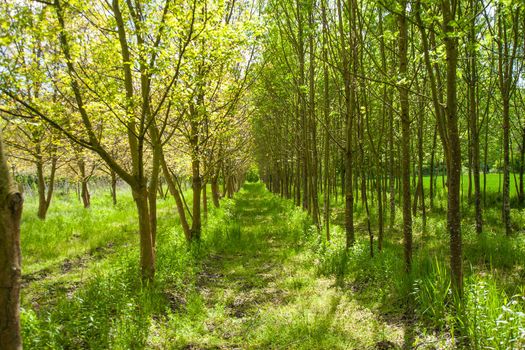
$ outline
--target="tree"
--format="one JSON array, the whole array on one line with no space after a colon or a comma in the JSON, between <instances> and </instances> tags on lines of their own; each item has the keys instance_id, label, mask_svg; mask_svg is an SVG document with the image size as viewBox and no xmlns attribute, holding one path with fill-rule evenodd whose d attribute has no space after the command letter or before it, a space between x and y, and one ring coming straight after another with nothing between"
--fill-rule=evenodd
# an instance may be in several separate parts
<instances>
[{"instance_id":1,"label":"tree","mask_svg":"<svg viewBox=\"0 0 525 350\"><path fill-rule=\"evenodd\" d=\"M71 118L64 120L52 109L47 108L36 98L24 95L16 86L3 85L2 93L30 116L35 115L62 133L74 143L97 154L132 190L138 212L141 254L140 262L143 281L152 281L155 270L156 195L160 161L161 135L157 133L155 119L164 108L171 90L177 81L181 62L186 48L194 38L193 22L177 31L167 31L165 26L179 16L195 16L196 3L185 7L183 11L173 12L171 1L165 0L158 7L128 2L122 9L118 0L101 5L100 11L104 11L111 16L92 16L88 13L77 15L72 4L56 0L53 4L37 10L50 14L42 19L51 29L46 38L50 45L59 48L55 57L53 51L47 54L64 68L65 75L57 71L51 71L47 82L57 85L57 90L68 92L63 96L74 109L74 115L79 123L70 123ZM109 123L127 136L127 158L132 160L129 168L112 155L101 126ZM14 67L13 77L24 76L24 70L20 67ZM83 26L71 26L68 21L83 22L90 31L82 30ZM106 76L107 67L118 67L114 75ZM108 36L103 31L108 25L117 29ZM90 57L82 57L79 52L87 53ZM17 55L17 50L11 50L12 55ZM152 157L147 157L145 152L151 152ZM165 54L158 54L162 48ZM72 40L80 37L84 40ZM171 57L177 58L174 62Z\"/></svg>"},{"instance_id":2,"label":"tree","mask_svg":"<svg viewBox=\"0 0 525 350\"><path fill-rule=\"evenodd\" d=\"M0 133L0 348L8 350L22 349L22 342L20 332L19 302L21 275L20 230L20 222L22 211L23 201L22 194L14 187L8 168Z\"/></svg>"},{"instance_id":3,"label":"tree","mask_svg":"<svg viewBox=\"0 0 525 350\"><path fill-rule=\"evenodd\" d=\"M405 268L407 272L411 272L412 260L412 224L411 201L410 178L410 124L408 84L407 68L408 62L408 23L406 11L408 3L407 1L401 1L401 12L398 16L399 36L399 77L402 81L398 82L400 99L401 115L402 136L401 140L402 144L402 166L403 210L403 228L404 246Z\"/></svg>"}]
</instances>

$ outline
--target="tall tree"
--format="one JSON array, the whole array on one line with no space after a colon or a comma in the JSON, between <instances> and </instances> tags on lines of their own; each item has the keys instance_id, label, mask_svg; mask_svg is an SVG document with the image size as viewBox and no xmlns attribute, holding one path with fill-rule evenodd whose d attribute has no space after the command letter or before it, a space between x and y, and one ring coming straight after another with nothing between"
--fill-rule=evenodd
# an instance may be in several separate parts
<instances>
[{"instance_id":1,"label":"tall tree","mask_svg":"<svg viewBox=\"0 0 525 350\"><path fill-rule=\"evenodd\" d=\"M401 169L402 173L403 211L403 228L404 246L405 268L407 272L411 272L412 260L412 224L411 201L410 176L410 142L411 138L410 129L409 99L408 76L408 26L407 11L408 1L402 0L400 4L402 9L398 15L398 22L399 36L398 40L399 68L399 79L398 85L400 100L402 137L401 135L402 149L402 162Z\"/></svg>"}]
</instances>

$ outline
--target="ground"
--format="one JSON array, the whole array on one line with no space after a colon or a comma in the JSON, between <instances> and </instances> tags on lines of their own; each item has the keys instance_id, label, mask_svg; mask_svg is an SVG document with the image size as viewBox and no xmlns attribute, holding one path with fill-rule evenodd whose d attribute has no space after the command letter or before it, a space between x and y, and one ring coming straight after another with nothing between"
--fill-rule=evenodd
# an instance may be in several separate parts
<instances>
[{"instance_id":1,"label":"ground","mask_svg":"<svg viewBox=\"0 0 525 350\"><path fill-rule=\"evenodd\" d=\"M303 349L361 349L401 345L403 340L403 330L401 326L383 321L352 298L352 292L336 286L335 279L317 277L312 254L305 246L290 247L293 243L285 232L280 231L287 219L286 212L274 207L271 195L254 185L248 185L236 199L236 213L239 218L239 233L244 243L210 256L206 259L198 281L198 292L202 298L205 311L199 336L189 336L187 347L198 349L212 348L231 349L254 348Z\"/></svg>"},{"instance_id":2,"label":"ground","mask_svg":"<svg viewBox=\"0 0 525 350\"><path fill-rule=\"evenodd\" d=\"M451 293L447 259L448 241L442 196L436 197L436 208L429 213L426 229L422 227L421 215L414 218L414 268L411 276L404 272L401 224L401 214L397 215L394 227L386 231L383 251L370 258L364 211L358 204L356 212L356 245L347 251L341 222L342 204L335 201L332 212L331 241L327 242L302 209L267 191L262 183L247 183L233 199L223 198L219 208L210 208L200 243L189 244L184 240L172 198L158 200L159 219L155 284L143 285L140 278L138 240L134 202L128 190L119 192L119 205L112 206L109 193L94 193L92 209L85 210L67 193L56 198L44 223L36 219L36 200L30 196L26 202L22 230L22 246L24 257L21 317L24 345L28 349L394 349L413 347L420 349L483 348L525 348L525 305L523 281L525 241L524 236L507 237L499 231L498 206L485 209L485 233L475 234L471 216L463 215L465 294L460 302ZM524 228L522 210L513 209L514 223ZM372 228L377 225L372 207ZM465 203L465 212L471 208Z\"/></svg>"}]
</instances>

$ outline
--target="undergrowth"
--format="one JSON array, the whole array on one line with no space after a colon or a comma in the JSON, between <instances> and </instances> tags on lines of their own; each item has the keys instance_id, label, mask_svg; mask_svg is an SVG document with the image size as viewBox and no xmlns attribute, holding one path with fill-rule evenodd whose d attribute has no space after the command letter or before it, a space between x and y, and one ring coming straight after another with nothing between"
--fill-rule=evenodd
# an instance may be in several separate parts
<instances>
[{"instance_id":1,"label":"undergrowth","mask_svg":"<svg viewBox=\"0 0 525 350\"><path fill-rule=\"evenodd\" d=\"M430 214L424 231L420 217L415 218L414 227L415 236L412 274L408 275L404 272L402 238L396 227L401 227L401 217L397 218L394 230L387 229L383 251L371 258L368 239L364 230L359 230L356 244L350 250L345 249L344 234L340 226L334 226L331 233L332 241L318 239L312 247L316 254L317 271L319 275L335 276L339 286L354 291L354 297L360 300L367 306L386 316L404 323L409 323L421 333L433 334L444 343L451 343L460 348L473 349L514 349L525 347L525 287L522 280L525 275L525 238L521 235L507 237L495 225L486 224L484 233L477 235L472 224L466 219L463 225L464 265L464 298L459 298L452 293L448 261L448 236L444 217ZM399 319L399 315L406 315L413 311L414 318L407 316ZM489 219L495 209L487 210ZM523 218L514 221L519 226Z\"/></svg>"}]
</instances>

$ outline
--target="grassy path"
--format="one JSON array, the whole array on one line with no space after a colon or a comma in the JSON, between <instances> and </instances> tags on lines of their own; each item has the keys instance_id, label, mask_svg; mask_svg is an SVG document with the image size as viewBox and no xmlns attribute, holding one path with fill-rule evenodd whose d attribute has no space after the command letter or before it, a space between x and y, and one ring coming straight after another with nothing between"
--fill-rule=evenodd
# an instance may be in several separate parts
<instances>
[{"instance_id":1,"label":"grassy path","mask_svg":"<svg viewBox=\"0 0 525 350\"><path fill-rule=\"evenodd\" d=\"M219 248L204 261L203 269L198 278L197 287L198 298L201 302L197 326L186 333L182 342L187 349L380 349L398 348L403 343L403 330L401 326L387 324L352 298L352 292L335 287L335 280L317 276L314 263L315 258L310 249L297 243L297 236L303 234L303 228L298 226L293 216L300 213L284 202L265 191L260 184L248 184L236 198L234 214L239 225L237 229L230 232L229 245Z\"/></svg>"}]
</instances>

